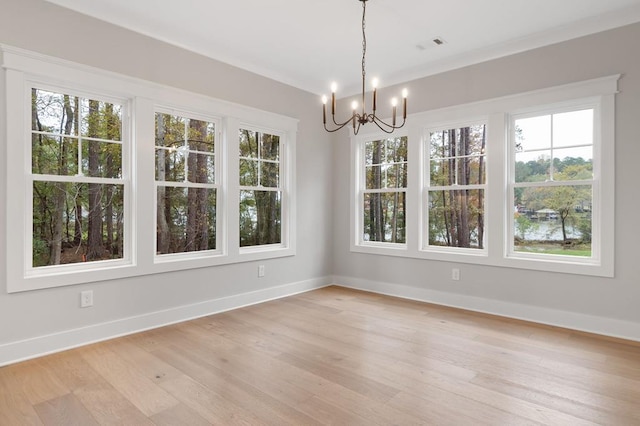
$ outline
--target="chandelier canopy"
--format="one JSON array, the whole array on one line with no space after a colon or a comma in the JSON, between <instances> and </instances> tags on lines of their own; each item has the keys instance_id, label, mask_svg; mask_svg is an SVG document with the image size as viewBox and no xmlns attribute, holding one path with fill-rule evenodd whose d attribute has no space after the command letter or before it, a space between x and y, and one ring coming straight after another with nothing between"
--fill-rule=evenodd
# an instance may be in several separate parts
<instances>
[{"instance_id":1,"label":"chandelier canopy","mask_svg":"<svg viewBox=\"0 0 640 426\"><path fill-rule=\"evenodd\" d=\"M372 98L372 113L366 113L365 92L366 75L365 64L367 43L365 30L366 26L366 2L369 0L357 0L362 2L363 11L362 14L362 60L361 64L362 82L361 107L361 112L358 112L359 105L357 101L352 101L352 116L343 122L337 122L335 118L336 108L336 95L337 85L334 81L331 86L331 118L335 127L331 128L327 128L327 109L326 105L328 100L326 96L322 96L323 108L323 124L326 131L331 132L335 132L350 124L352 125L354 134L357 135L361 126L370 123L374 123L379 128L386 133L391 133L395 130L403 127L406 121L407 111L407 89L403 89L402 94L402 120L401 124L397 125L397 98L392 98L391 102L392 106L392 120L390 124L382 120L376 115L377 101L377 90L378 80L374 78L372 82L373 93Z\"/></svg>"}]
</instances>

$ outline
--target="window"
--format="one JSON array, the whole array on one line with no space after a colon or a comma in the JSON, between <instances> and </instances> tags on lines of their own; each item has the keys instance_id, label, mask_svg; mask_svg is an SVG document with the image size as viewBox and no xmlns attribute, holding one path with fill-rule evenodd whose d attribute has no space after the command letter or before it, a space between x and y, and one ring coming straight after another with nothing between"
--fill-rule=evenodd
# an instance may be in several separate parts
<instances>
[{"instance_id":1,"label":"window","mask_svg":"<svg viewBox=\"0 0 640 426\"><path fill-rule=\"evenodd\" d=\"M239 196L240 216L240 247L258 246L272 244L280 244L282 240L282 206L283 192L281 184L281 145L279 136L263 132L241 128L239 132L239 174L240 192Z\"/></svg>"},{"instance_id":2,"label":"window","mask_svg":"<svg viewBox=\"0 0 640 426\"><path fill-rule=\"evenodd\" d=\"M614 274L614 240L615 232L614 107L619 75L596 79L411 115L403 129L404 136L393 139L363 128L351 141L351 250L363 253L607 277Z\"/></svg>"},{"instance_id":3,"label":"window","mask_svg":"<svg viewBox=\"0 0 640 426\"><path fill-rule=\"evenodd\" d=\"M476 124L462 127L432 130L426 139L428 158L425 160L430 170L424 174L427 179L426 196L426 215L428 235L424 239L429 247L450 247L484 249L484 207L486 187L486 124Z\"/></svg>"},{"instance_id":4,"label":"window","mask_svg":"<svg viewBox=\"0 0 640 426\"><path fill-rule=\"evenodd\" d=\"M396 137L364 142L363 153L363 182L360 205L362 209L362 224L361 237L363 242L396 243L406 243L406 215L407 159L407 137Z\"/></svg>"},{"instance_id":5,"label":"window","mask_svg":"<svg viewBox=\"0 0 640 426\"><path fill-rule=\"evenodd\" d=\"M77 96L64 92L33 87L31 91L31 171L30 176L31 206L32 250L31 263L33 268L43 268L61 265L123 258L129 244L126 240L124 229L128 226L125 213L125 186L129 184L125 177L122 122L123 104Z\"/></svg>"},{"instance_id":6,"label":"window","mask_svg":"<svg viewBox=\"0 0 640 426\"><path fill-rule=\"evenodd\" d=\"M567 256L575 258L593 258L592 240L594 197L594 176L593 172L594 148L594 107L581 109L519 115L512 116L512 171L511 194L514 202L513 224L512 253L554 256Z\"/></svg>"},{"instance_id":7,"label":"window","mask_svg":"<svg viewBox=\"0 0 640 426\"><path fill-rule=\"evenodd\" d=\"M7 217L6 260L7 292L16 292L295 255L295 146L298 120L181 90L137 80L24 51L1 46L3 109L6 126L6 171Z\"/></svg>"},{"instance_id":8,"label":"window","mask_svg":"<svg viewBox=\"0 0 640 426\"><path fill-rule=\"evenodd\" d=\"M155 115L156 165L155 169L156 189L156 250L159 255L165 254L213 250L217 248L217 233L216 211L218 191L217 179L218 179L216 155L216 124L210 120L190 118L158 111Z\"/></svg>"}]
</instances>

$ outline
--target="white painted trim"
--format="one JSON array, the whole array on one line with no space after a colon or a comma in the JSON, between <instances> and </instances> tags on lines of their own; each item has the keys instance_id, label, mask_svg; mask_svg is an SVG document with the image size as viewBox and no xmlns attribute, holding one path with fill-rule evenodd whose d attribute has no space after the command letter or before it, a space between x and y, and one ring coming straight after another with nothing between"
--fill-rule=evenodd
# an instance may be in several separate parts
<instances>
[{"instance_id":1,"label":"white painted trim","mask_svg":"<svg viewBox=\"0 0 640 426\"><path fill-rule=\"evenodd\" d=\"M0 345L0 367L10 364L98 342L211 315L281 298L325 287L331 285L331 276L312 279L286 284L255 291L205 301L197 303L139 315L51 334L40 336Z\"/></svg>"},{"instance_id":2,"label":"white painted trim","mask_svg":"<svg viewBox=\"0 0 640 426\"><path fill-rule=\"evenodd\" d=\"M334 285L412 300L478 312L515 319L522 320L590 333L640 342L640 323L590 315L574 312L551 309L460 294L438 291L410 286L343 276L333 276Z\"/></svg>"}]
</instances>

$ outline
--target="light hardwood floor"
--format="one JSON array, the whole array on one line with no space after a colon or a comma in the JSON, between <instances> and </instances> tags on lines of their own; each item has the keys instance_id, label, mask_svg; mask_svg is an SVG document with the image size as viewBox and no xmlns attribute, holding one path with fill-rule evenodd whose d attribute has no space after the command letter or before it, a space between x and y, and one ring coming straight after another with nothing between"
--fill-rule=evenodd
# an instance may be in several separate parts
<instances>
[{"instance_id":1,"label":"light hardwood floor","mask_svg":"<svg viewBox=\"0 0 640 426\"><path fill-rule=\"evenodd\" d=\"M110 424L155 425L304 425L327 424L354 425L479 425L558 424L640 425L640 344L336 287L331 287L97 344L0 368L0 425L42 424L79 425Z\"/></svg>"}]
</instances>

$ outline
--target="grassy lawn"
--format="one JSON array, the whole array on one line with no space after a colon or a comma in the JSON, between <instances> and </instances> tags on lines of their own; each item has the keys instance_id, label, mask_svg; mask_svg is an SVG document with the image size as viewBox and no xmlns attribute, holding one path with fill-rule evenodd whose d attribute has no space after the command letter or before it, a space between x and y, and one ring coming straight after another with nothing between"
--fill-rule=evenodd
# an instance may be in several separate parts
<instances>
[{"instance_id":1,"label":"grassy lawn","mask_svg":"<svg viewBox=\"0 0 640 426\"><path fill-rule=\"evenodd\" d=\"M529 244L531 245L521 246L519 245L515 247L515 251L519 252L534 253L558 255L577 256L590 257L592 253L590 247L586 245L578 245L571 247L566 247L556 244Z\"/></svg>"}]
</instances>

